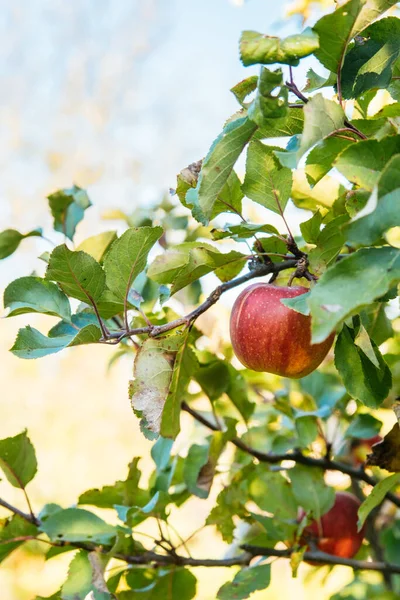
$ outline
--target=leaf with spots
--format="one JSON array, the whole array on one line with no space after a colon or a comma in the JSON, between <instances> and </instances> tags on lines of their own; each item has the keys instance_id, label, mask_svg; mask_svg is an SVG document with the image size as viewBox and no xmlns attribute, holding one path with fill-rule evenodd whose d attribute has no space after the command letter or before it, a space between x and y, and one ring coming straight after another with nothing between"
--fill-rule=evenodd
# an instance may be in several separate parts
<instances>
[{"instance_id":1,"label":"leaf with spots","mask_svg":"<svg viewBox=\"0 0 400 600\"><path fill-rule=\"evenodd\" d=\"M168 337L154 339L150 338L144 341L135 359L134 368L134 378L130 386L130 392L133 410L142 420L141 424L143 432L151 437L157 437L160 432L165 437L175 437L179 431L180 406L192 372L197 367L197 363L191 349L188 345L189 334L187 330L183 333L172 335Z\"/></svg>"},{"instance_id":2,"label":"leaf with spots","mask_svg":"<svg viewBox=\"0 0 400 600\"><path fill-rule=\"evenodd\" d=\"M40 524L40 530L46 533L51 541L80 542L90 542L96 544L111 544L117 533L116 527L108 524L96 515L89 511L78 508L69 508L64 510L60 510L51 515Z\"/></svg>"}]
</instances>

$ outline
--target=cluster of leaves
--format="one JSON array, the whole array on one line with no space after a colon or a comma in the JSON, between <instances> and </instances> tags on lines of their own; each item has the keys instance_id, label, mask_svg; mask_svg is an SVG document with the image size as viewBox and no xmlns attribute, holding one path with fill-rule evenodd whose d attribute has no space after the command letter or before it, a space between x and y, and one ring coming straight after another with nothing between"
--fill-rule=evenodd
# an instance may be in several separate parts
<instances>
[{"instance_id":1,"label":"cluster of leaves","mask_svg":"<svg viewBox=\"0 0 400 600\"><path fill-rule=\"evenodd\" d=\"M242 446L273 456L299 449L306 455L321 456L339 445L330 437L332 418L344 448L348 439L373 437L382 427L375 411L388 406L399 392L399 324L389 319L388 305L397 297L400 278L400 254L397 229L400 225L400 86L400 19L380 16L396 3L390 0L349 0L300 34L281 39L246 30L239 45L243 65L261 65L259 75L250 76L231 89L240 106L238 112L230 117L203 161L190 165L179 174L174 198L164 198L159 206L126 214L111 211L107 218L124 220L128 228L120 237L112 230L88 238L71 250L76 229L91 204L85 191L77 187L58 191L48 198L55 231L65 235L65 242L39 258L46 264L45 276L32 275L12 281L3 294L8 317L35 312L59 319L45 335L30 326L20 329L11 351L22 359L40 358L72 346L97 343L120 346L115 357L136 355L130 393L134 413L141 418L141 429L148 439L157 439L151 451L156 466L146 488L140 487L137 458L130 465L127 480L82 494L77 504L112 509L122 525L110 526L89 510L46 505L37 518L25 519L17 514L3 522L1 558L31 538L45 538L52 546L45 558L78 549L63 587L52 598L83 599L91 591L96 600L169 597L195 598L196 578L176 557L176 548L162 539L158 549L169 558L161 568L153 568L151 550L135 539L135 528L148 518L168 524L169 506L179 506L193 497L207 498L215 479L225 483L205 525L215 527L227 543L233 543L239 518L248 524L248 538L255 544L273 548L279 541L296 545L302 531L296 517L301 506L310 518L317 518L333 505L334 489L325 485L323 469L299 464L283 470L257 462ZM304 258L318 282L305 295L283 302L295 311L312 316L312 342L321 343L334 331L338 332L333 358L318 372L295 382L239 368L232 360L231 346L221 344L215 354L194 321L228 289L268 269L282 284ZM24 490L36 471L34 452L26 434L0 442L0 462L10 483ZM180 433L181 409L209 401L212 433L204 429L204 443L189 445L180 455L171 454L174 439ZM242 598L270 584L270 564L247 565L217 593L219 598ZM294 239L289 228L282 233L268 222L268 210L280 215L286 228L285 210L289 202L306 211L300 234ZM363 522L399 482L397 474L381 481L363 504L359 520ZM310 69L305 89L300 92L293 79L293 67L312 54L325 70L325 77ZM10 256L25 237L43 235L39 229L24 235L13 229L0 233L0 258ZM387 559L398 564L398 521L392 521L381 534ZM399 450L391 437L375 464L397 472ZM203 299L202 278L213 273L221 284L207 300ZM243 215L251 202L263 208L263 222L249 222ZM108 561L127 559L116 575L106 576ZM243 181L233 169L244 150L247 159ZM222 452L232 461L229 478L219 466ZM247 427L238 449L236 431L239 420ZM198 306L184 317L173 312L178 306ZM365 543L361 555L373 555L375 549ZM319 90L333 88L332 100ZM368 596L370 583L360 580ZM249 264L248 276L237 278ZM272 71L264 65L285 65ZM382 101L380 89L389 91ZM222 219L229 212L230 223Z\"/></svg>"}]
</instances>

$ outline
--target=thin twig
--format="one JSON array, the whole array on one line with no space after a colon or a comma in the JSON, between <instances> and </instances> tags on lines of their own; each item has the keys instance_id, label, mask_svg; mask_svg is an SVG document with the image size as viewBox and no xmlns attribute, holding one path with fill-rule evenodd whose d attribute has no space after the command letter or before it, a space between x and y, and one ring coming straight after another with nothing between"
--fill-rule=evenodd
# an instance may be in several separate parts
<instances>
[{"instance_id":1,"label":"thin twig","mask_svg":"<svg viewBox=\"0 0 400 600\"><path fill-rule=\"evenodd\" d=\"M237 557L218 559L183 557L174 551L164 555L150 551L146 551L136 555L128 555L121 553L115 553L114 558L124 561L128 564L155 565L172 565L199 567L217 567L248 566L253 558L259 556L268 557L289 558L295 550L290 548L283 550L273 548L248 545L242 545L241 549L245 552ZM356 570L364 570L379 571L383 573L400 573L400 566L384 562L360 561L353 559L346 559L316 551L304 553L304 560L327 565L341 565L348 566ZM105 545L99 546L83 542L52 541L31 536L23 536L16 538L11 538L8 543L33 539L58 547L68 546L85 550L89 552L96 551L101 553L108 554L111 548ZM1 499L0 504L32 524L32 517ZM41 525L37 519L35 524Z\"/></svg>"},{"instance_id":2,"label":"thin twig","mask_svg":"<svg viewBox=\"0 0 400 600\"><path fill-rule=\"evenodd\" d=\"M344 558L328 554L318 551L306 551L303 556L304 560L320 564L329 565L339 565L348 566L356 570L363 570L378 571L384 573L400 573L400 565L397 565L384 562L380 562L366 561ZM254 546L245 544L241 546L244 551L255 556L274 556L288 559L295 550L290 548L282 550L274 548L265 548L261 546Z\"/></svg>"},{"instance_id":3,"label":"thin twig","mask_svg":"<svg viewBox=\"0 0 400 600\"><path fill-rule=\"evenodd\" d=\"M25 520L35 525L38 525L38 520L32 512L32 514L28 514L15 507L4 500L0 498L0 506L2 506L15 514L19 515L21 517Z\"/></svg>"}]
</instances>

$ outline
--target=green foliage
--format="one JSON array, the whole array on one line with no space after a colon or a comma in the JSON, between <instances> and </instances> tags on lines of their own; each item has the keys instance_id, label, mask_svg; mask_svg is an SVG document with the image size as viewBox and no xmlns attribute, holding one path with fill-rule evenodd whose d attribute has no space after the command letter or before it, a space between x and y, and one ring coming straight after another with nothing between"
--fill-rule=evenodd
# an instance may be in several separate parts
<instances>
[{"instance_id":1,"label":"green foliage","mask_svg":"<svg viewBox=\"0 0 400 600\"><path fill-rule=\"evenodd\" d=\"M301 34L290 36L282 40L278 38L264 35L254 31L243 31L240 42L240 54L243 65L248 66L255 64L271 64L278 63L287 64L295 66L299 64L299 59L303 58L311 54L319 48L318 37L312 30L308 28Z\"/></svg>"},{"instance_id":2,"label":"green foliage","mask_svg":"<svg viewBox=\"0 0 400 600\"><path fill-rule=\"evenodd\" d=\"M86 191L74 185L72 188L60 190L48 196L50 210L54 220L53 226L55 231L63 233L68 238L72 240L74 236L77 224L84 218L84 211L92 205Z\"/></svg>"},{"instance_id":3,"label":"green foliage","mask_svg":"<svg viewBox=\"0 0 400 600\"><path fill-rule=\"evenodd\" d=\"M271 567L269 564L265 564L243 569L238 572L232 582L224 584L218 592L217 598L220 600L243 600L249 597L254 591L266 589L270 585L271 572Z\"/></svg>"},{"instance_id":4,"label":"green foliage","mask_svg":"<svg viewBox=\"0 0 400 600\"><path fill-rule=\"evenodd\" d=\"M143 270L146 265L148 253L152 247L162 234L162 227L142 227L129 229L117 240L113 244L105 259L104 265L107 285L117 299L122 302L127 298L133 283L136 278Z\"/></svg>"},{"instance_id":5,"label":"green foliage","mask_svg":"<svg viewBox=\"0 0 400 600\"><path fill-rule=\"evenodd\" d=\"M258 141L254 141L249 144L246 162L246 174L243 186L244 193L254 201L279 214L281 210L284 210L289 199L292 183L292 174L290 169L282 166L274 154L274 150L280 150L272 146L268 146Z\"/></svg>"},{"instance_id":6,"label":"green foliage","mask_svg":"<svg viewBox=\"0 0 400 600\"><path fill-rule=\"evenodd\" d=\"M4 307L9 309L8 317L15 316L26 313L35 312L47 314L53 316L57 316L67 322L71 322L71 310L69 301L67 296L53 283L37 277L22 277L11 282L4 292Z\"/></svg>"},{"instance_id":7,"label":"green foliage","mask_svg":"<svg viewBox=\"0 0 400 600\"><path fill-rule=\"evenodd\" d=\"M121 220L124 231L95 232L75 246L71 242L91 203L85 191L75 186L55 192L48 197L54 232L63 232L65 243L42 255L35 272L12 281L3 292L7 316L36 320L37 329L23 322L10 352L21 359L40 358L77 345L100 343L117 348L109 363L122 356L135 360L129 390L134 415L148 440L153 472L141 475L137 457L130 462L126 479L80 493L77 508L47 504L34 516L25 489L37 471L35 452L26 432L0 441L0 465L9 484L28 500L28 513L18 509L0 524L0 562L16 549L39 552L46 543L46 561L66 551L75 551L65 580L53 600L119 600L176 598L190 600L197 595L197 564L209 565L213 559L241 567L234 577L229 571L217 598L245 598L270 586L271 568L265 561L275 545L291 547L293 575L300 568L307 542L302 537L305 524L319 518L333 507L336 487L351 490L348 478L326 477L328 467L351 476L364 499L359 512L360 526L366 521L383 547L382 553L366 539L359 556L370 562L381 558L398 565L399 516L386 511L384 498L399 486L396 425L374 453L374 464L393 467L394 476L360 470L354 455L354 443L377 435L394 418L390 408L400 393L398 289L400 281L399 219L400 121L400 38L398 17L379 18L396 3L391 0L347 0L303 32L283 39L246 30L241 37L240 54L244 65L261 65L259 75L250 75L231 89L241 109L228 119L204 159L193 163L179 172L175 194L162 198L158 205L135 208L130 215L114 210L106 218ZM227 313L214 306L225 292L238 296L240 284L257 282L260 275L273 279L276 285L305 284L310 291L281 303L311 320L311 342L318 344L337 333L335 347L316 371L296 381L242 367L221 331L227 330ZM209 556L197 559L194 527L186 541L178 528L180 507L188 501L188 510L207 510L204 526L230 544L226 559L215 555L211 541ZM392 598L383 585L359 576L333 598ZM24 235L9 228L0 233L0 259L13 254L25 237L43 237L39 228ZM311 54L328 70L323 77L310 68L304 90L298 90L294 66ZM240 545L262 547L251 561ZM40 329L47 319L54 319L46 336ZM245 167L237 161L246 152Z\"/></svg>"},{"instance_id":8,"label":"green foliage","mask_svg":"<svg viewBox=\"0 0 400 600\"><path fill-rule=\"evenodd\" d=\"M42 229L37 229L32 231L26 234L22 234L16 230L12 229L7 229L0 233L0 259L6 258L14 253L18 248L22 240L29 237L42 237Z\"/></svg>"},{"instance_id":9,"label":"green foliage","mask_svg":"<svg viewBox=\"0 0 400 600\"><path fill-rule=\"evenodd\" d=\"M0 441L0 466L9 482L15 487L23 489L31 481L35 475L37 470L37 462L34 448L28 436L26 430L20 434Z\"/></svg>"},{"instance_id":10,"label":"green foliage","mask_svg":"<svg viewBox=\"0 0 400 600\"><path fill-rule=\"evenodd\" d=\"M400 483L400 474L395 474L387 477L379 482L374 488L369 496L364 501L360 507L358 513L359 517L358 526L360 530L371 511L382 502L387 492L389 491Z\"/></svg>"}]
</instances>

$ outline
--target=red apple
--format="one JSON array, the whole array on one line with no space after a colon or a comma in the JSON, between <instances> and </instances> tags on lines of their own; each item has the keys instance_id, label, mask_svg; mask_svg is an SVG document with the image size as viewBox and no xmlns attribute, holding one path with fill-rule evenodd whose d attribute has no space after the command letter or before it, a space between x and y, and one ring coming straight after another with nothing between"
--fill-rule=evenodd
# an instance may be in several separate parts
<instances>
[{"instance_id":1,"label":"red apple","mask_svg":"<svg viewBox=\"0 0 400 600\"><path fill-rule=\"evenodd\" d=\"M354 465L358 466L363 464L366 460L368 454L369 454L372 447L374 445L381 442L383 438L379 435L372 436L374 437L363 439L356 439L352 440L351 445L351 458Z\"/></svg>"},{"instance_id":2,"label":"red apple","mask_svg":"<svg viewBox=\"0 0 400 600\"><path fill-rule=\"evenodd\" d=\"M361 503L354 495L346 492L337 492L335 495L335 501L333 507L318 520L315 520L304 529L301 540L301 544L306 544L312 547L314 545L321 551L336 556L344 558L352 558L358 551L362 543L364 536L364 528L359 532L357 531L358 509ZM304 517L304 511L300 518Z\"/></svg>"},{"instance_id":3,"label":"red apple","mask_svg":"<svg viewBox=\"0 0 400 600\"><path fill-rule=\"evenodd\" d=\"M299 378L309 374L316 369L325 357L333 342L334 334L330 335L325 341L319 344L311 345L311 317L303 315L290 309L281 303L281 299L295 297L310 291L306 288L301 286L286 287L273 285L265 283L256 283L245 289L238 297L233 306L230 321L230 332L233 349L237 357L243 365L255 371L263 371L291 378Z\"/></svg>"}]
</instances>

